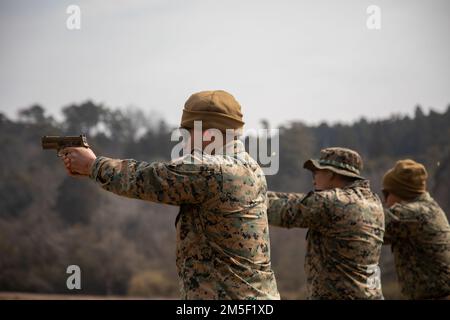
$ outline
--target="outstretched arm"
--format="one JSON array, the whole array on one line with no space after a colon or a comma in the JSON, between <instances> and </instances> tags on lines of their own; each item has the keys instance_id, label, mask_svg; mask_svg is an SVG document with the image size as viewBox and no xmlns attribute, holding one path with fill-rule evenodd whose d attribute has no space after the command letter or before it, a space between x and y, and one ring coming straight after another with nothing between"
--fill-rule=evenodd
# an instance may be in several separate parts
<instances>
[{"instance_id":1,"label":"outstretched arm","mask_svg":"<svg viewBox=\"0 0 450 320\"><path fill-rule=\"evenodd\" d=\"M414 212L405 209L399 205L394 205L394 206L384 211L385 215L385 223L384 244L386 245L391 244L398 239L405 239L413 237L418 234L420 234L420 225L419 221L415 216Z\"/></svg>"},{"instance_id":2,"label":"outstretched arm","mask_svg":"<svg viewBox=\"0 0 450 320\"><path fill-rule=\"evenodd\" d=\"M268 191L268 216L269 224L276 226L288 228L298 227L301 228L320 228L323 226L327 226L329 219L327 212L328 204L327 199L321 193L315 192L311 192L307 194L303 193L288 193L272 192Z\"/></svg>"},{"instance_id":3,"label":"outstretched arm","mask_svg":"<svg viewBox=\"0 0 450 320\"><path fill-rule=\"evenodd\" d=\"M90 155L80 148L71 148L67 156L69 163L68 170L75 173L88 176L99 184L106 190L122 196L173 205L179 205L185 203L199 203L205 200L209 194L217 193L220 187L218 183L219 179L215 179L215 175L219 174L219 170L213 166L201 163L171 162L156 162L150 163L127 159L126 160L97 157L88 165Z\"/></svg>"},{"instance_id":4,"label":"outstretched arm","mask_svg":"<svg viewBox=\"0 0 450 320\"><path fill-rule=\"evenodd\" d=\"M267 212L269 224L275 226L287 228L300 227L300 223L298 221L298 216L300 213L300 207L301 201L305 196L305 194L299 193L289 193L275 192L267 191L268 204L268 208Z\"/></svg>"}]
</instances>

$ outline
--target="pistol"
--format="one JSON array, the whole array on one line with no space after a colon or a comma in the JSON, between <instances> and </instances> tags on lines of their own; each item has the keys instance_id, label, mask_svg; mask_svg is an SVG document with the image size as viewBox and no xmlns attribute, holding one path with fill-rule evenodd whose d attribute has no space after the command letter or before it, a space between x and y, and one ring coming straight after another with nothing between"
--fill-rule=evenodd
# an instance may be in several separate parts
<instances>
[{"instance_id":1,"label":"pistol","mask_svg":"<svg viewBox=\"0 0 450 320\"><path fill-rule=\"evenodd\" d=\"M86 137L85 135L81 135L77 136L42 136L42 147L44 150L51 149L57 150L58 157L61 157L60 151L67 147L84 147L89 148Z\"/></svg>"}]
</instances>

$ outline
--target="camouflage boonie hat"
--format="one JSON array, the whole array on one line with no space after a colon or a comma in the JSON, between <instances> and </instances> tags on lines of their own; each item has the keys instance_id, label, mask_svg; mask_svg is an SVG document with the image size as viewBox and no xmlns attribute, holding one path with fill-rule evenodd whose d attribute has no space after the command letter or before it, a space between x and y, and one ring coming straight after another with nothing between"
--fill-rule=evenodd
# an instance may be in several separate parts
<instances>
[{"instance_id":1,"label":"camouflage boonie hat","mask_svg":"<svg viewBox=\"0 0 450 320\"><path fill-rule=\"evenodd\" d=\"M326 148L321 150L319 159L311 159L305 162L303 166L305 168L312 171L315 169L327 169L341 175L361 179L366 179L360 175L360 171L362 170L363 166L362 158L357 152L350 149L344 148L334 147L332 148Z\"/></svg>"}]
</instances>

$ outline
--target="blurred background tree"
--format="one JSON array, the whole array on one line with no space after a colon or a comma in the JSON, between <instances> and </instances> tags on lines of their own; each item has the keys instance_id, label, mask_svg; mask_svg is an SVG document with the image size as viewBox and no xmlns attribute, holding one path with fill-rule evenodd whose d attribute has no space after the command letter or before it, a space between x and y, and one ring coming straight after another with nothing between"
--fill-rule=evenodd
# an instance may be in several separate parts
<instances>
[{"instance_id":1,"label":"blurred background tree","mask_svg":"<svg viewBox=\"0 0 450 320\"><path fill-rule=\"evenodd\" d=\"M80 104L73 104L62 108L63 119L59 122L47 114L41 105L33 105L20 111L17 120L12 120L0 113L0 143L3 149L0 159L0 291L26 291L30 292L142 296L154 298L179 296L178 281L175 266L175 229L173 225L177 211L176 207L117 197L102 190L93 183L67 177L61 162L54 153L41 151L40 140L41 135L76 135L86 132L90 144L97 154L119 158L133 158L147 161L168 160L174 142L170 141L172 127L163 119L149 115L137 108L117 109L87 101ZM363 118L352 124L329 124L324 122L317 126L309 126L296 120L280 127L280 169L277 175L267 177L269 189L277 191L308 192L311 188L311 175L301 167L305 160L318 154L321 148L332 146L350 147L359 151L365 160L364 175L369 178L375 191L380 191L382 174L399 159L410 157L425 164L430 174L429 190L448 214L450 210L449 186L450 182L450 105L443 114L431 110L427 115L418 105L413 117L394 115L389 119L373 121ZM272 263L277 276L278 286L283 298L296 299L305 297L304 255L305 251L305 230L285 230L271 227ZM381 262L383 289L386 298L400 298L391 252L388 247L383 249ZM78 264L82 271L82 291L74 292L65 289L66 269L69 264ZM262 128L270 128L269 120L261 120Z\"/></svg>"}]
</instances>

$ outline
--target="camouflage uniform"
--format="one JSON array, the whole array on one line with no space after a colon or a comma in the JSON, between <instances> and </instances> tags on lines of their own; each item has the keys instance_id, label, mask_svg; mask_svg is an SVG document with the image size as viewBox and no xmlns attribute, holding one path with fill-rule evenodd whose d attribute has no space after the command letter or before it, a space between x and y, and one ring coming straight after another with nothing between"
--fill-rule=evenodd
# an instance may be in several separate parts
<instances>
[{"instance_id":1,"label":"camouflage uniform","mask_svg":"<svg viewBox=\"0 0 450 320\"><path fill-rule=\"evenodd\" d=\"M421 299L440 298L450 295L450 228L445 213L427 192L409 202L404 201L395 204L385 212L386 225L385 244L391 244L391 248L394 255L396 269L402 292L405 296L411 299Z\"/></svg>"},{"instance_id":2,"label":"camouflage uniform","mask_svg":"<svg viewBox=\"0 0 450 320\"><path fill-rule=\"evenodd\" d=\"M90 176L104 189L123 196L167 204L180 206L180 213L176 221L177 244L177 266L183 299L280 299L270 261L270 247L266 201L266 181L261 168L245 151L243 142L236 140L227 145L225 154L192 154L168 163L160 162L149 163L132 160L117 160L101 157L96 158Z\"/></svg>"},{"instance_id":3,"label":"camouflage uniform","mask_svg":"<svg viewBox=\"0 0 450 320\"><path fill-rule=\"evenodd\" d=\"M297 227L302 228L308 228L307 239L307 251L305 261L305 271L307 278L307 291L309 299L382 299L378 264L381 251L384 228L384 216L381 202L377 195L372 192L368 181L359 176L359 171L362 166L359 156L351 150L339 148L328 148L321 151L321 159L307 161L303 167L309 168L312 164L315 168L326 169L359 179L345 187L313 192L307 194L268 192L269 205L268 210L268 218L271 225L289 228ZM353 170L347 174L344 170Z\"/></svg>"}]
</instances>

